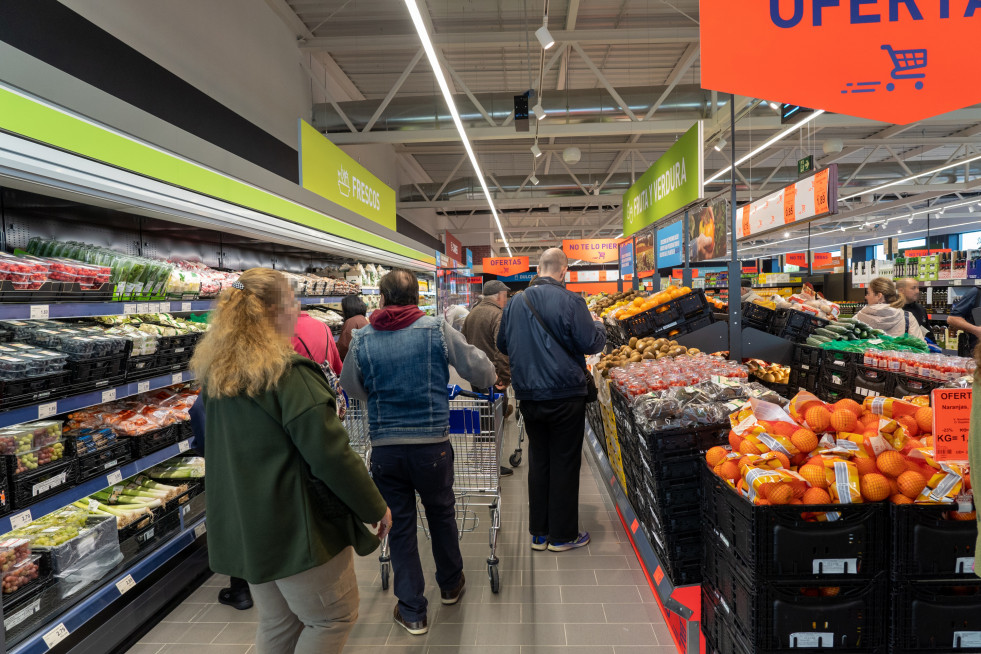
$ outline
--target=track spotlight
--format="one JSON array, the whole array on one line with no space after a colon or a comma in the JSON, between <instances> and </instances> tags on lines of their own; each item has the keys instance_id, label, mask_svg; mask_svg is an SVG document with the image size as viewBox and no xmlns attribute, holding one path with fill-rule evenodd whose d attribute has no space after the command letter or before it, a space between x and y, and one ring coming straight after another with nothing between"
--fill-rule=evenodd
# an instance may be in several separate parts
<instances>
[{"instance_id":1,"label":"track spotlight","mask_svg":"<svg viewBox=\"0 0 981 654\"><path fill-rule=\"evenodd\" d=\"M533 154L536 158L540 157L542 154L542 152L536 141L536 143L533 144L530 149Z\"/></svg>"},{"instance_id":2,"label":"track spotlight","mask_svg":"<svg viewBox=\"0 0 981 654\"><path fill-rule=\"evenodd\" d=\"M535 105L532 109L538 121L540 121L545 119L547 115L540 102Z\"/></svg>"},{"instance_id":3,"label":"track spotlight","mask_svg":"<svg viewBox=\"0 0 981 654\"><path fill-rule=\"evenodd\" d=\"M726 139L720 137L713 147L716 151L720 152L726 147L727 143Z\"/></svg>"},{"instance_id":4,"label":"track spotlight","mask_svg":"<svg viewBox=\"0 0 981 654\"><path fill-rule=\"evenodd\" d=\"M535 34L543 49L547 50L554 46L555 41L547 28L548 18L546 14L543 20L543 25L536 30Z\"/></svg>"},{"instance_id":5,"label":"track spotlight","mask_svg":"<svg viewBox=\"0 0 981 654\"><path fill-rule=\"evenodd\" d=\"M772 110L776 112L780 112L781 108L781 104L773 101L769 101L768 105Z\"/></svg>"},{"instance_id":6,"label":"track spotlight","mask_svg":"<svg viewBox=\"0 0 981 654\"><path fill-rule=\"evenodd\" d=\"M540 182L540 180L533 173L529 179L529 181L533 184L531 185L537 186Z\"/></svg>"}]
</instances>

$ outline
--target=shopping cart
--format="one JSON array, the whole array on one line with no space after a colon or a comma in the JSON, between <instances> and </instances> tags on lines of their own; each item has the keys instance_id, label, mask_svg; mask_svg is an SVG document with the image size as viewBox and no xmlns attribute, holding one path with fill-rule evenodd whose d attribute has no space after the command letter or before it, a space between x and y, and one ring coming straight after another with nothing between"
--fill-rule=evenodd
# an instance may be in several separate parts
<instances>
[{"instance_id":1,"label":"shopping cart","mask_svg":"<svg viewBox=\"0 0 981 654\"><path fill-rule=\"evenodd\" d=\"M475 531L481 522L473 507L487 506L490 512L488 574L492 592L496 593L500 590L499 560L496 554L497 538L500 527L501 488L500 483L500 466L503 442L503 395L483 395L461 390L456 386L451 393L449 422L451 443L454 450L454 480L453 489L456 496L456 514L460 535ZM361 443L366 463L370 467L370 440L368 436L368 418L364 403L352 400L345 421L353 447L357 452ZM382 589L388 590L390 578L390 556L387 536L383 541L379 558ZM430 533L421 502L417 496L418 526L429 539Z\"/></svg>"},{"instance_id":2,"label":"shopping cart","mask_svg":"<svg viewBox=\"0 0 981 654\"><path fill-rule=\"evenodd\" d=\"M520 466L523 456L522 446L525 438L525 425L520 410L520 404L512 398L515 408L514 414L516 423L518 427L517 447L512 453L509 458L509 462L512 468Z\"/></svg>"}]
</instances>

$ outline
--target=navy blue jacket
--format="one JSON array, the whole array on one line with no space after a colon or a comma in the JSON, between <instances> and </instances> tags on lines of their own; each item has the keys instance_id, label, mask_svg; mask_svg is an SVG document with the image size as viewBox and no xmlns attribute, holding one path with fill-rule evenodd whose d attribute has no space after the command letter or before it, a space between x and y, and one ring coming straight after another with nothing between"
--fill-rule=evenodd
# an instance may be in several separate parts
<instances>
[{"instance_id":1,"label":"navy blue jacket","mask_svg":"<svg viewBox=\"0 0 981 654\"><path fill-rule=\"evenodd\" d=\"M198 399L193 403L189 410L189 414L194 441L194 446L203 456L205 452L205 415L204 402L199 395Z\"/></svg>"},{"instance_id":2,"label":"navy blue jacket","mask_svg":"<svg viewBox=\"0 0 981 654\"><path fill-rule=\"evenodd\" d=\"M505 308L497 340L498 350L510 357L512 379L516 400L543 401L586 396L586 382L582 355L600 353L606 345L606 328L593 320L583 298L565 289L562 283L548 277L537 277L527 291L514 297ZM557 343L547 334L527 305L530 300L550 331L562 344ZM578 355L573 358L566 350Z\"/></svg>"}]
</instances>

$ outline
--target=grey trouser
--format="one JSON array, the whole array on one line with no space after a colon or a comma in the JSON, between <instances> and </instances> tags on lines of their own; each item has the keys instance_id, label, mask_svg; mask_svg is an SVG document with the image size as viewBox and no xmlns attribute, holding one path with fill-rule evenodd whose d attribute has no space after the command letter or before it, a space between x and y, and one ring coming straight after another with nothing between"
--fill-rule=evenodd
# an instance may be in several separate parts
<instances>
[{"instance_id":1,"label":"grey trouser","mask_svg":"<svg viewBox=\"0 0 981 654\"><path fill-rule=\"evenodd\" d=\"M358 617L359 595L353 563L353 547L347 547L325 564L290 577L262 584L249 584L259 615L256 648L256 654L340 654Z\"/></svg>"}]
</instances>

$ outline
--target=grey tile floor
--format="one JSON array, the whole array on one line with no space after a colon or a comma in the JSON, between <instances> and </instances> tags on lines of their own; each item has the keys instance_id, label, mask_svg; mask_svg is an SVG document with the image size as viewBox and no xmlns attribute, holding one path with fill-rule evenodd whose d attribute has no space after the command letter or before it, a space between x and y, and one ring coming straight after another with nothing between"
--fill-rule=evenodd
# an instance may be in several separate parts
<instances>
[{"instance_id":1,"label":"grey tile floor","mask_svg":"<svg viewBox=\"0 0 981 654\"><path fill-rule=\"evenodd\" d=\"M527 527L527 458L511 477L503 478L502 522L498 540L501 582L500 594L491 593L486 573L489 522L486 509L478 508L480 523L475 532L464 534L461 545L468 579L467 592L457 606L442 606L431 573L428 586L430 633L413 637L391 622L394 600L391 590L381 591L378 562L373 556L356 560L361 599L358 622L345 649L345 654L543 654L547 653L618 654L674 654L675 647L656 602L605 490L601 488L589 454L584 452L580 494L580 521L593 537L588 547L564 553L532 552ZM215 574L130 650L131 654L252 654L257 616L255 609L239 612L216 603L218 590L227 580ZM424 569L434 571L430 546L420 531L420 546ZM513 450L517 432L511 419L505 446L505 457Z\"/></svg>"}]
</instances>

